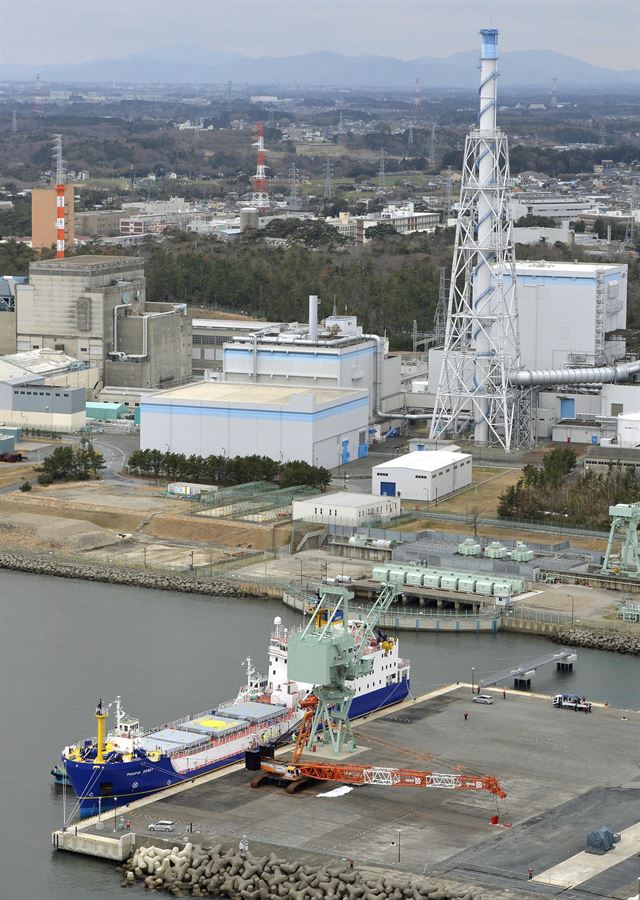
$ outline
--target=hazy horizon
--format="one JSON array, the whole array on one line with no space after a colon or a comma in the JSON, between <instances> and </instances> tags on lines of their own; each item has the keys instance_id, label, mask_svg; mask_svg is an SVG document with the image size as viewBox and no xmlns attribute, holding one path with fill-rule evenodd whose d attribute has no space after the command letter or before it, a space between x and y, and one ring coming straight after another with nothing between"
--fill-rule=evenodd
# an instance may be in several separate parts
<instances>
[{"instance_id":1,"label":"hazy horizon","mask_svg":"<svg viewBox=\"0 0 640 900\"><path fill-rule=\"evenodd\" d=\"M396 0L390 5L384 0L136 0L111 0L102 4L81 0L1 0L0 19L4 36L0 51L0 62L6 64L49 65L88 62L146 52L170 45L193 45L255 57L282 57L318 51L333 51L350 56L373 55L409 60L427 56L441 58L478 48L480 27L500 28L502 53L530 50L553 50L598 66L619 70L640 69L640 2L633 0L488 0L481 4L470 0Z\"/></svg>"}]
</instances>

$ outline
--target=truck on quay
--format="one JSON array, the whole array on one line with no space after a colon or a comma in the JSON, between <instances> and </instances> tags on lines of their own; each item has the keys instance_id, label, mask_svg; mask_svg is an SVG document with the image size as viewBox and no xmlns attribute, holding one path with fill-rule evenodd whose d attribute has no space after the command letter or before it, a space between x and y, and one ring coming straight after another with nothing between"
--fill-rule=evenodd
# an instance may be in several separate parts
<instances>
[{"instance_id":1,"label":"truck on quay","mask_svg":"<svg viewBox=\"0 0 640 900\"><path fill-rule=\"evenodd\" d=\"M553 704L555 708L570 709L577 711L591 712L591 704L590 702L576 694L562 693L554 696L553 700Z\"/></svg>"}]
</instances>

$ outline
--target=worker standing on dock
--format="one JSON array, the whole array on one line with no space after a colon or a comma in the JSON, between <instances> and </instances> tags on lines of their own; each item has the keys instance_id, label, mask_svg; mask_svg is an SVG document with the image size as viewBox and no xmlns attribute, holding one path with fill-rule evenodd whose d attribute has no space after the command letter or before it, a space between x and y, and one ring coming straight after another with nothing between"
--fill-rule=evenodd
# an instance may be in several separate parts
<instances>
[{"instance_id":1,"label":"worker standing on dock","mask_svg":"<svg viewBox=\"0 0 640 900\"><path fill-rule=\"evenodd\" d=\"M530 882L533 878L533 868L530 866L528 869L528 879Z\"/></svg>"},{"instance_id":2,"label":"worker standing on dock","mask_svg":"<svg viewBox=\"0 0 640 900\"><path fill-rule=\"evenodd\" d=\"M468 712L466 711L464 711L464 717L465 723L468 719Z\"/></svg>"},{"instance_id":3,"label":"worker standing on dock","mask_svg":"<svg viewBox=\"0 0 640 900\"><path fill-rule=\"evenodd\" d=\"M507 700L506 699L506 691L504 688L502 693L503 695L503 699Z\"/></svg>"}]
</instances>

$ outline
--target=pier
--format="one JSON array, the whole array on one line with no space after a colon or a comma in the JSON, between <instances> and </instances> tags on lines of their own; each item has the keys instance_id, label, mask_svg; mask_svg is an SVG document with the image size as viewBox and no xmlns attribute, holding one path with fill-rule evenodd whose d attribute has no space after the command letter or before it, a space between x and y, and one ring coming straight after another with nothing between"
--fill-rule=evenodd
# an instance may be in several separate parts
<instances>
[{"instance_id":1,"label":"pier","mask_svg":"<svg viewBox=\"0 0 640 900\"><path fill-rule=\"evenodd\" d=\"M495 686L513 679L514 688L529 689L537 670L544 666L555 662L557 670L566 671L572 671L577 659L577 653L569 648L529 661L515 668L506 669L479 680L478 684L480 688Z\"/></svg>"},{"instance_id":2,"label":"pier","mask_svg":"<svg viewBox=\"0 0 640 900\"><path fill-rule=\"evenodd\" d=\"M467 791L359 786L341 796L326 796L334 785L316 782L294 797L274 786L251 789L249 772L240 764L121 807L96 828L97 818L75 823L52 837L56 848L115 859L125 852L124 840L140 846L172 847L198 843L209 846L220 844L235 850L246 840L251 853L262 858L272 852L293 862L319 866L347 859L366 871L403 872L443 879L497 896L504 890L540 893L541 884L528 881L528 867L533 864L536 875L551 872L584 850L586 835L603 821L625 837L603 859L603 871L584 866L575 896L631 896L635 890L634 858L628 855L629 831L638 821L635 756L639 733L638 715L634 711L616 710L594 702L591 716L580 716L553 707L550 696L507 689L487 687L495 701L489 706L471 704L471 683L446 686L355 723L357 750L347 756L355 763L496 776L508 796L505 804L483 791ZM570 665L569 650L521 666L523 673L550 662ZM175 832L168 834L149 833L149 824L162 818L175 821ZM306 754L309 761L330 760L319 745L318 752ZM116 823L122 816L131 823L131 834L119 831Z\"/></svg>"}]
</instances>

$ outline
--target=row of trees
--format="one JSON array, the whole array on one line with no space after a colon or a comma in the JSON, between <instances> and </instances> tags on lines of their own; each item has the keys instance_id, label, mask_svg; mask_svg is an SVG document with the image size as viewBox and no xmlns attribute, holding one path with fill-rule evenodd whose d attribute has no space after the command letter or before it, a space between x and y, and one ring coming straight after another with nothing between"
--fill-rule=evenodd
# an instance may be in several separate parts
<instances>
[{"instance_id":1,"label":"row of trees","mask_svg":"<svg viewBox=\"0 0 640 900\"><path fill-rule=\"evenodd\" d=\"M521 477L517 483L507 488L500 497L497 511L500 518L549 522L562 522L567 525L592 529L606 529L609 524L608 508L611 504L635 502L640 496L640 479L633 468L613 464L603 475L587 469L581 476L576 477L571 474L575 464L575 454L569 448L553 451L545 460L545 465L541 467L530 465L525 466Z\"/></svg>"},{"instance_id":2,"label":"row of trees","mask_svg":"<svg viewBox=\"0 0 640 900\"><path fill-rule=\"evenodd\" d=\"M331 480L331 473L326 468L312 466L302 461L279 463L268 457L258 455L229 457L212 455L206 457L147 449L133 452L128 459L128 470L131 474L162 479L229 486L256 481L267 481L275 483L282 488L304 485L308 485L322 490L328 486Z\"/></svg>"},{"instance_id":3,"label":"row of trees","mask_svg":"<svg viewBox=\"0 0 640 900\"><path fill-rule=\"evenodd\" d=\"M43 460L42 464L36 468L38 474L38 482L42 485L47 485L57 481L72 481L97 479L105 466L101 453L95 449L91 443L83 441L77 448L67 445L59 446Z\"/></svg>"}]
</instances>

